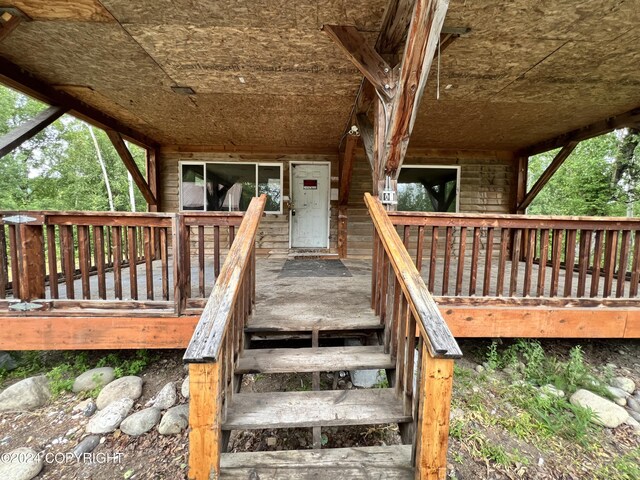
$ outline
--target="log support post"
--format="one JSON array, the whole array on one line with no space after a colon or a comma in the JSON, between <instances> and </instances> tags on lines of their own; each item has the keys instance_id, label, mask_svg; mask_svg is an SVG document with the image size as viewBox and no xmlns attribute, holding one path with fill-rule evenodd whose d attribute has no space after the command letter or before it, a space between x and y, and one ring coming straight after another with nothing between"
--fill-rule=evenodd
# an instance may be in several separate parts
<instances>
[{"instance_id":1,"label":"log support post","mask_svg":"<svg viewBox=\"0 0 640 480\"><path fill-rule=\"evenodd\" d=\"M347 137L345 150L341 158L340 167L340 183L339 194L338 217L338 252L340 258L346 258L348 249L348 203L356 148L359 140L359 135L351 132Z\"/></svg>"},{"instance_id":2,"label":"log support post","mask_svg":"<svg viewBox=\"0 0 640 480\"><path fill-rule=\"evenodd\" d=\"M189 365L189 389L190 393L189 414L189 480L217 480L220 476L220 459L222 432L221 427L222 415L220 362L213 363L193 363Z\"/></svg>"},{"instance_id":3,"label":"log support post","mask_svg":"<svg viewBox=\"0 0 640 480\"><path fill-rule=\"evenodd\" d=\"M446 473L450 409L453 381L453 375L454 359L433 358L423 342L421 354L422 358L419 394L418 429L416 439L416 480L446 480Z\"/></svg>"}]
</instances>

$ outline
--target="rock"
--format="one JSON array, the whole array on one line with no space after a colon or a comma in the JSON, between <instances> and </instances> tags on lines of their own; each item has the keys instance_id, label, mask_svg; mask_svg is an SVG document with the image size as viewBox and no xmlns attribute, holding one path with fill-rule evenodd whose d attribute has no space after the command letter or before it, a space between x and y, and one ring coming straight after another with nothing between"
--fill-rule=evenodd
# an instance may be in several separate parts
<instances>
[{"instance_id":1,"label":"rock","mask_svg":"<svg viewBox=\"0 0 640 480\"><path fill-rule=\"evenodd\" d=\"M86 398L88 399L83 400L73 407L72 412L82 412L89 404L93 402L94 401L90 398Z\"/></svg>"},{"instance_id":2,"label":"rock","mask_svg":"<svg viewBox=\"0 0 640 480\"><path fill-rule=\"evenodd\" d=\"M100 442L101 437L98 435L88 435L79 442L73 450L73 454L78 457L86 453L92 452L97 446Z\"/></svg>"},{"instance_id":3,"label":"rock","mask_svg":"<svg viewBox=\"0 0 640 480\"><path fill-rule=\"evenodd\" d=\"M159 426L158 427L158 432L163 435L179 434L180 432L188 427L189 409L188 404L182 404L168 409L163 416Z\"/></svg>"},{"instance_id":4,"label":"rock","mask_svg":"<svg viewBox=\"0 0 640 480\"><path fill-rule=\"evenodd\" d=\"M17 363L14 359L9 353L5 352L0 352L0 370L11 371L17 368Z\"/></svg>"},{"instance_id":5,"label":"rock","mask_svg":"<svg viewBox=\"0 0 640 480\"><path fill-rule=\"evenodd\" d=\"M82 413L86 417L91 417L96 411L97 410L97 406L95 402L91 401L86 406Z\"/></svg>"},{"instance_id":6,"label":"rock","mask_svg":"<svg viewBox=\"0 0 640 480\"><path fill-rule=\"evenodd\" d=\"M21 447L14 450L3 456L3 461L0 464L0 478L4 479L19 480L31 480L39 474L43 467L44 461L44 457L40 455L33 449L25 447ZM4 460L5 455L8 460Z\"/></svg>"},{"instance_id":7,"label":"rock","mask_svg":"<svg viewBox=\"0 0 640 480\"><path fill-rule=\"evenodd\" d=\"M479 373L483 373L485 371L485 367L482 365L476 365L475 370L475 371Z\"/></svg>"},{"instance_id":8,"label":"rock","mask_svg":"<svg viewBox=\"0 0 640 480\"><path fill-rule=\"evenodd\" d=\"M626 398L630 395L629 394L623 390L619 388L611 386L606 386L606 388L611 395L615 398Z\"/></svg>"},{"instance_id":9,"label":"rock","mask_svg":"<svg viewBox=\"0 0 640 480\"><path fill-rule=\"evenodd\" d=\"M275 437L268 437L267 440L267 446L271 447L275 447L277 443L277 438Z\"/></svg>"},{"instance_id":10,"label":"rock","mask_svg":"<svg viewBox=\"0 0 640 480\"><path fill-rule=\"evenodd\" d=\"M115 377L114 369L110 367L102 367L89 370L81 374L75 380L72 389L74 393L93 390L98 387L102 387L113 381Z\"/></svg>"},{"instance_id":11,"label":"rock","mask_svg":"<svg viewBox=\"0 0 640 480\"><path fill-rule=\"evenodd\" d=\"M599 396L587 390L581 389L571 395L570 402L575 405L591 409L594 414L592 420L593 422L608 428L615 428L624 422L629 416L623 408L610 401Z\"/></svg>"},{"instance_id":12,"label":"rock","mask_svg":"<svg viewBox=\"0 0 640 480\"><path fill-rule=\"evenodd\" d=\"M135 376L125 376L113 381L104 387L98 396L96 402L98 409L101 410L108 406L112 402L126 398L133 400L135 400L141 396L142 392L142 378Z\"/></svg>"},{"instance_id":13,"label":"rock","mask_svg":"<svg viewBox=\"0 0 640 480\"><path fill-rule=\"evenodd\" d=\"M457 407L450 410L450 420L460 419L464 417L464 411L460 408Z\"/></svg>"},{"instance_id":14,"label":"rock","mask_svg":"<svg viewBox=\"0 0 640 480\"><path fill-rule=\"evenodd\" d=\"M122 432L128 435L137 436L145 433L149 431L157 424L161 417L161 413L159 409L154 407L150 407L135 413L124 419L120 425Z\"/></svg>"},{"instance_id":15,"label":"rock","mask_svg":"<svg viewBox=\"0 0 640 480\"><path fill-rule=\"evenodd\" d=\"M541 387L540 388L541 393L544 395L548 395L557 397L562 398L565 396L565 392L562 390L557 388L553 385L552 384L548 384Z\"/></svg>"},{"instance_id":16,"label":"rock","mask_svg":"<svg viewBox=\"0 0 640 480\"><path fill-rule=\"evenodd\" d=\"M175 385L173 382L169 382L157 394L152 401L151 405L156 408L161 410L165 410L171 407L176 403L177 399L177 395Z\"/></svg>"},{"instance_id":17,"label":"rock","mask_svg":"<svg viewBox=\"0 0 640 480\"><path fill-rule=\"evenodd\" d=\"M635 383L632 379L625 377L614 377L611 381L611 386L616 387L624 391L629 394L632 394L636 388Z\"/></svg>"},{"instance_id":18,"label":"rock","mask_svg":"<svg viewBox=\"0 0 640 480\"><path fill-rule=\"evenodd\" d=\"M636 435L640 435L640 422L630 416L624 423L632 427Z\"/></svg>"},{"instance_id":19,"label":"rock","mask_svg":"<svg viewBox=\"0 0 640 480\"><path fill-rule=\"evenodd\" d=\"M129 398L124 398L112 402L103 409L97 412L87 423L86 430L89 433L99 434L112 432L117 429L120 424L126 417L133 406L133 400Z\"/></svg>"},{"instance_id":20,"label":"rock","mask_svg":"<svg viewBox=\"0 0 640 480\"><path fill-rule=\"evenodd\" d=\"M352 385L363 388L370 388L384 381L385 377L384 370L381 375L379 370L358 370L350 372Z\"/></svg>"},{"instance_id":21,"label":"rock","mask_svg":"<svg viewBox=\"0 0 640 480\"><path fill-rule=\"evenodd\" d=\"M629 409L627 411L630 417L631 417L637 421L640 421L640 413L634 411Z\"/></svg>"},{"instance_id":22,"label":"rock","mask_svg":"<svg viewBox=\"0 0 640 480\"><path fill-rule=\"evenodd\" d=\"M627 399L625 398L614 398L613 402L620 406L624 407L627 403Z\"/></svg>"},{"instance_id":23,"label":"rock","mask_svg":"<svg viewBox=\"0 0 640 480\"><path fill-rule=\"evenodd\" d=\"M635 412L640 413L640 401L639 401L634 397L630 397L628 398L627 399L627 406L632 410Z\"/></svg>"},{"instance_id":24,"label":"rock","mask_svg":"<svg viewBox=\"0 0 640 480\"><path fill-rule=\"evenodd\" d=\"M12 385L0 393L0 412L9 411L27 411L42 407L49 401L51 394L49 387L49 381L45 375L41 375L22 380Z\"/></svg>"},{"instance_id":25,"label":"rock","mask_svg":"<svg viewBox=\"0 0 640 480\"><path fill-rule=\"evenodd\" d=\"M184 380L181 386L181 393L184 398L188 399L189 397L189 376L187 376Z\"/></svg>"}]
</instances>

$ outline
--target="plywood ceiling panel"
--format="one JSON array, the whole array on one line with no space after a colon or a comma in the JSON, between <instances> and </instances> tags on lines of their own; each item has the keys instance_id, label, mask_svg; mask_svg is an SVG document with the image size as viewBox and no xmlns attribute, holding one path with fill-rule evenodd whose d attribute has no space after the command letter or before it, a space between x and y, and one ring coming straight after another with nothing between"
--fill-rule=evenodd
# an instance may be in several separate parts
<instances>
[{"instance_id":1,"label":"plywood ceiling panel","mask_svg":"<svg viewBox=\"0 0 640 480\"><path fill-rule=\"evenodd\" d=\"M311 94L324 95L330 94L355 95L360 77L357 71L325 34L317 30L308 31L293 29L275 31L255 28L201 27L174 25L147 25L128 24L123 25L131 35L178 84L191 86L197 93L250 93L307 95Z\"/></svg>"},{"instance_id":2,"label":"plywood ceiling panel","mask_svg":"<svg viewBox=\"0 0 640 480\"><path fill-rule=\"evenodd\" d=\"M152 9L149 2L136 2L129 0L101 0L103 4L123 23L158 25L182 25L228 27L240 28L247 27L279 29L318 29L325 23L354 25L363 30L378 30L388 0L226 0L204 1L182 0L154 0Z\"/></svg>"},{"instance_id":3,"label":"plywood ceiling panel","mask_svg":"<svg viewBox=\"0 0 640 480\"><path fill-rule=\"evenodd\" d=\"M18 8L30 18L34 20L64 20L98 22L114 22L115 20L112 15L108 12L98 0L76 0L72 1L66 0L0 0L0 6L5 7L13 7Z\"/></svg>"},{"instance_id":4,"label":"plywood ceiling panel","mask_svg":"<svg viewBox=\"0 0 640 480\"><path fill-rule=\"evenodd\" d=\"M1 56L163 143L285 146L335 148L340 141L361 77L344 55L318 28L324 23L356 25L373 44L388 0L223 0L202 2L193 0L95 0L61 1L14 0L10 2L40 21L23 23L0 44ZM445 25L472 28L471 34L455 41L444 53L440 63L440 100L436 100L436 61L433 66L410 146L440 148L517 149L598 120L640 106L640 81L637 74L640 63L640 9L636 0L452 0ZM183 96L170 90L173 85L191 86L197 95Z\"/></svg>"}]
</instances>

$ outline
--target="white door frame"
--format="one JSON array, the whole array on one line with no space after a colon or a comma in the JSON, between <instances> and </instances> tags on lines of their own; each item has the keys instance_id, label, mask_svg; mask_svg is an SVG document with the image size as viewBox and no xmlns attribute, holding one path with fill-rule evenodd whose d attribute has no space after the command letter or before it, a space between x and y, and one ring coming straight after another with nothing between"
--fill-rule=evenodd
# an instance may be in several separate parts
<instances>
[{"instance_id":1,"label":"white door frame","mask_svg":"<svg viewBox=\"0 0 640 480\"><path fill-rule=\"evenodd\" d=\"M330 238L331 232L330 228L331 216L331 161L301 161L293 160L289 162L289 197L290 203L293 199L293 165L324 165L328 166L327 173L327 229L326 248L330 248ZM289 207L289 249L292 249L292 209Z\"/></svg>"}]
</instances>

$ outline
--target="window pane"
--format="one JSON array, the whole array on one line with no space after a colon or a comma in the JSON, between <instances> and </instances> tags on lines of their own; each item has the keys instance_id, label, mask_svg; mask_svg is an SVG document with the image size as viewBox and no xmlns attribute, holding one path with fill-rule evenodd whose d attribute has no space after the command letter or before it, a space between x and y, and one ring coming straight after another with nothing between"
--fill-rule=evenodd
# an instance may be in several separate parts
<instances>
[{"instance_id":1,"label":"window pane","mask_svg":"<svg viewBox=\"0 0 640 480\"><path fill-rule=\"evenodd\" d=\"M251 200L256 194L255 164L219 164L209 163L207 166L207 210L212 211L246 211Z\"/></svg>"},{"instance_id":2,"label":"window pane","mask_svg":"<svg viewBox=\"0 0 640 480\"><path fill-rule=\"evenodd\" d=\"M262 165L258 167L258 195L265 194L267 195L266 211L275 212L281 212L281 181L280 183L281 170L281 166L270 166Z\"/></svg>"},{"instance_id":3,"label":"window pane","mask_svg":"<svg viewBox=\"0 0 640 480\"><path fill-rule=\"evenodd\" d=\"M204 210L204 165L182 165L181 185L182 191L182 210Z\"/></svg>"},{"instance_id":4,"label":"window pane","mask_svg":"<svg viewBox=\"0 0 640 480\"><path fill-rule=\"evenodd\" d=\"M421 168L403 167L398 178L398 210L403 211L448 212L456 212L457 169L447 168Z\"/></svg>"}]
</instances>

